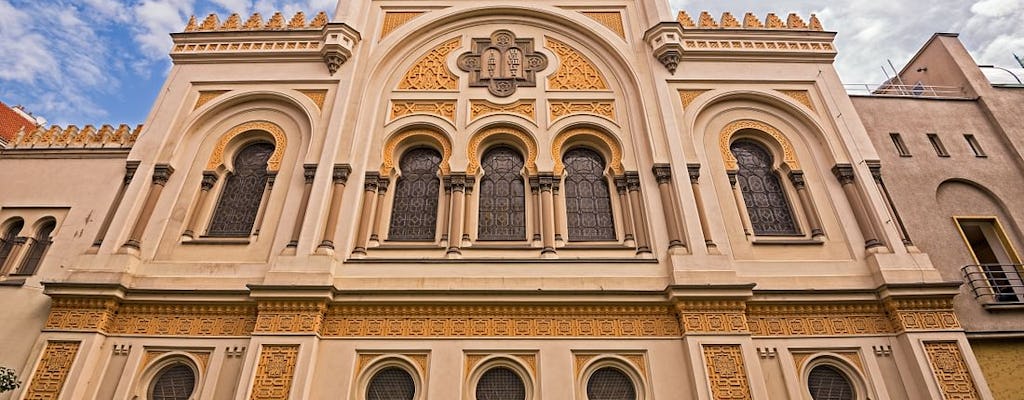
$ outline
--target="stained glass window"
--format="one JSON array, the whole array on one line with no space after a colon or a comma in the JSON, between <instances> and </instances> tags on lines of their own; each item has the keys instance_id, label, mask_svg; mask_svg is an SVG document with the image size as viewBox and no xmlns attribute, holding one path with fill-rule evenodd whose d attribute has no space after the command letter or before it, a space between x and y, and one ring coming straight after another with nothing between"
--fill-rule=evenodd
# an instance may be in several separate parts
<instances>
[{"instance_id":1,"label":"stained glass window","mask_svg":"<svg viewBox=\"0 0 1024 400\"><path fill-rule=\"evenodd\" d=\"M400 161L401 176L398 180L396 185L388 240L400 241L432 241L435 237L440 182L437 173L441 160L441 154L432 148L418 148L407 152L403 155Z\"/></svg>"},{"instance_id":2,"label":"stained glass window","mask_svg":"<svg viewBox=\"0 0 1024 400\"><path fill-rule=\"evenodd\" d=\"M517 373L506 367L495 367L485 372L478 381L475 392L476 396L476 400L525 400L526 396L526 391L524 383Z\"/></svg>"},{"instance_id":3,"label":"stained glass window","mask_svg":"<svg viewBox=\"0 0 1024 400\"><path fill-rule=\"evenodd\" d=\"M194 391L196 378L194 372L190 367L181 364L177 364L165 368L157 374L151 389L150 400L188 400Z\"/></svg>"},{"instance_id":4,"label":"stained glass window","mask_svg":"<svg viewBox=\"0 0 1024 400\"><path fill-rule=\"evenodd\" d=\"M811 396L815 400L854 400L854 392L852 386L845 375L832 366L824 365L819 365L811 370L808 379L808 386Z\"/></svg>"},{"instance_id":5,"label":"stained glass window","mask_svg":"<svg viewBox=\"0 0 1024 400\"><path fill-rule=\"evenodd\" d=\"M509 147L502 146L491 149L485 153L481 163L484 172L479 189L479 219L478 240L522 241L526 239L525 189L521 172L524 166L524 160L519 152Z\"/></svg>"},{"instance_id":6,"label":"stained glass window","mask_svg":"<svg viewBox=\"0 0 1024 400\"><path fill-rule=\"evenodd\" d=\"M7 229L3 232L3 236L0 236L0 268L2 268L7 261L10 254L13 249L15 240L19 232L23 229L24 223L22 220L18 219L18 220L10 224Z\"/></svg>"},{"instance_id":7,"label":"stained glass window","mask_svg":"<svg viewBox=\"0 0 1024 400\"><path fill-rule=\"evenodd\" d=\"M387 367L375 374L369 383L366 394L366 400L411 400L414 398L416 389L412 376L406 371L397 367Z\"/></svg>"},{"instance_id":8,"label":"stained glass window","mask_svg":"<svg viewBox=\"0 0 1024 400\"><path fill-rule=\"evenodd\" d=\"M756 235L797 235L799 231L794 220L791 208L778 176L773 169L773 159L770 153L758 143L748 140L738 140L731 145L731 151L737 160L739 167L737 178L748 214L754 231Z\"/></svg>"},{"instance_id":9,"label":"stained glass window","mask_svg":"<svg viewBox=\"0 0 1024 400\"><path fill-rule=\"evenodd\" d=\"M564 154L563 161L567 174L564 185L564 196L566 208L569 241L598 241L615 240L614 220L612 212L609 186L604 176L605 163L602 157L595 151L584 148L575 148Z\"/></svg>"},{"instance_id":10,"label":"stained glass window","mask_svg":"<svg viewBox=\"0 0 1024 400\"><path fill-rule=\"evenodd\" d=\"M40 265L42 259L50 245L52 244L51 235L55 227L55 222L49 221L41 226L34 237L22 263L17 272L18 275L34 275Z\"/></svg>"},{"instance_id":11,"label":"stained glass window","mask_svg":"<svg viewBox=\"0 0 1024 400\"><path fill-rule=\"evenodd\" d=\"M588 400L636 400L636 392L632 380L624 373L617 368L609 367L603 367L593 373L587 383L587 392Z\"/></svg>"},{"instance_id":12,"label":"stained glass window","mask_svg":"<svg viewBox=\"0 0 1024 400\"><path fill-rule=\"evenodd\" d=\"M254 223L260 208L268 177L267 168L267 162L274 150L274 146L268 143L258 142L244 147L235 157L233 167L225 183L208 232L208 236L239 237L249 236L252 232Z\"/></svg>"}]
</instances>

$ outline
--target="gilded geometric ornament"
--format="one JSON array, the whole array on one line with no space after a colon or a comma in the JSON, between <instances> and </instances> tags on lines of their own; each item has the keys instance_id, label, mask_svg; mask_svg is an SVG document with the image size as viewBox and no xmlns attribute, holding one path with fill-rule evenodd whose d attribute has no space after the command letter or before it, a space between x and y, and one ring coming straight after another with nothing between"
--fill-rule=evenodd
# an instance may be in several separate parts
<instances>
[{"instance_id":1,"label":"gilded geometric ornament","mask_svg":"<svg viewBox=\"0 0 1024 400\"><path fill-rule=\"evenodd\" d=\"M789 97L806 106L813 111L815 109L809 95L809 92L806 90L777 90L781 93Z\"/></svg>"},{"instance_id":2,"label":"gilded geometric ornament","mask_svg":"<svg viewBox=\"0 0 1024 400\"><path fill-rule=\"evenodd\" d=\"M615 122L615 108L613 100L574 101L567 100L563 101L549 101L550 119L550 124L564 117L575 114L591 114L601 116Z\"/></svg>"},{"instance_id":3,"label":"gilded geometric ornament","mask_svg":"<svg viewBox=\"0 0 1024 400\"><path fill-rule=\"evenodd\" d=\"M268 166L268 171L278 171L287 146L287 139L282 128L274 123L266 121L254 121L241 124L231 129L222 136L215 148L207 165L206 170L211 171L215 170L224 163L224 153L231 140L244 133L255 130L263 131L270 134L274 139L274 150L267 162Z\"/></svg>"},{"instance_id":4,"label":"gilded geometric ornament","mask_svg":"<svg viewBox=\"0 0 1024 400\"><path fill-rule=\"evenodd\" d=\"M592 19L616 33L620 37L625 38L625 33L621 13L616 11L596 11L592 12L580 12L584 15Z\"/></svg>"},{"instance_id":5,"label":"gilded geometric ornament","mask_svg":"<svg viewBox=\"0 0 1024 400\"><path fill-rule=\"evenodd\" d=\"M646 377L647 373L645 357L645 353L591 353L579 353L575 354L575 376L579 377L583 369L588 363L595 358L600 357L604 358L610 356L620 357L627 360L629 364L643 376Z\"/></svg>"},{"instance_id":6,"label":"gilded geometric ornament","mask_svg":"<svg viewBox=\"0 0 1024 400\"><path fill-rule=\"evenodd\" d=\"M327 305L318 301L267 301L259 303L257 319L254 329L254 333L313 333L319 331Z\"/></svg>"},{"instance_id":7,"label":"gilded geometric ornament","mask_svg":"<svg viewBox=\"0 0 1024 400\"><path fill-rule=\"evenodd\" d=\"M326 98L327 90L310 90L300 89L299 92L305 95L318 106L318 107L322 112Z\"/></svg>"},{"instance_id":8,"label":"gilded geometric ornament","mask_svg":"<svg viewBox=\"0 0 1024 400\"><path fill-rule=\"evenodd\" d=\"M454 124L456 109L456 100L393 100L391 106L390 121L406 115L417 114L423 114L434 115L445 119Z\"/></svg>"},{"instance_id":9,"label":"gilded geometric ornament","mask_svg":"<svg viewBox=\"0 0 1024 400\"><path fill-rule=\"evenodd\" d=\"M458 56L457 64L460 69L469 73L469 87L487 87L490 94L499 97L507 97L514 93L518 87L536 87L536 73L546 68L548 64L546 56L534 51L534 39L517 39L515 34L507 30L497 30L488 38L473 38L471 51Z\"/></svg>"},{"instance_id":10,"label":"gilded geometric ornament","mask_svg":"<svg viewBox=\"0 0 1024 400\"><path fill-rule=\"evenodd\" d=\"M299 345L263 345L251 393L250 400L274 400L290 398L290 392L298 356Z\"/></svg>"},{"instance_id":11,"label":"gilded geometric ornament","mask_svg":"<svg viewBox=\"0 0 1024 400\"><path fill-rule=\"evenodd\" d=\"M427 371L428 355L427 353L393 353L371 352L361 352L358 354L357 367L358 372L364 371L373 361L392 359L396 356L402 356L411 360L422 371Z\"/></svg>"},{"instance_id":12,"label":"gilded geometric ornament","mask_svg":"<svg viewBox=\"0 0 1024 400\"><path fill-rule=\"evenodd\" d=\"M72 341L50 341L45 348L41 359L33 375L23 398L27 400L55 400L59 398L80 346L80 342Z\"/></svg>"},{"instance_id":13,"label":"gilded geometric ornament","mask_svg":"<svg viewBox=\"0 0 1024 400\"><path fill-rule=\"evenodd\" d=\"M449 162L452 152L452 146L450 141L447 136L437 131L426 129L413 129L404 131L389 138L385 144L383 150L383 161L380 170L380 174L384 176L390 176L395 167L395 151L399 145L411 138L420 137L427 138L441 148L442 158L439 168L441 173L446 175L450 173L450 167Z\"/></svg>"},{"instance_id":14,"label":"gilded geometric ornament","mask_svg":"<svg viewBox=\"0 0 1024 400\"><path fill-rule=\"evenodd\" d=\"M676 304L676 309L679 316L679 321L684 333L688 334L697 333L747 333L749 326L746 318L744 301L718 300L693 300L689 301L683 301Z\"/></svg>"},{"instance_id":15,"label":"gilded geometric ornament","mask_svg":"<svg viewBox=\"0 0 1024 400\"><path fill-rule=\"evenodd\" d=\"M517 364L525 366L528 371L536 376L537 370L537 358L536 353L524 353L514 352L512 353L503 353L499 354L499 358L510 358ZM467 353L465 365L466 369L465 372L467 376L473 370L480 364L481 360L495 355L495 353Z\"/></svg>"},{"instance_id":16,"label":"gilded geometric ornament","mask_svg":"<svg viewBox=\"0 0 1024 400\"><path fill-rule=\"evenodd\" d=\"M532 175L537 174L536 158L538 153L536 143L530 135L516 129L503 127L494 127L478 133L471 138L468 149L468 154L469 164L466 171L470 175L475 175L480 167L480 161L478 154L480 145L488 138L497 135L504 135L511 136L517 140L527 150L526 159L526 168L528 173Z\"/></svg>"},{"instance_id":17,"label":"gilded geometric ornament","mask_svg":"<svg viewBox=\"0 0 1024 400\"><path fill-rule=\"evenodd\" d=\"M678 91L680 96L681 101L683 105L684 110L690 106L696 98L700 96L700 95L709 91L711 91L707 89L682 89Z\"/></svg>"},{"instance_id":18,"label":"gilded geometric ornament","mask_svg":"<svg viewBox=\"0 0 1024 400\"><path fill-rule=\"evenodd\" d=\"M109 334L159 336L248 336L253 332L256 321L256 311L254 306L244 304L232 305L228 304L212 305L172 304L125 304L120 306L109 330Z\"/></svg>"},{"instance_id":19,"label":"gilded geometric ornament","mask_svg":"<svg viewBox=\"0 0 1024 400\"><path fill-rule=\"evenodd\" d=\"M826 336L849 335L881 335L894 333L894 329L883 307L874 303L868 304L795 304L791 305L749 304L747 311L749 330L753 336Z\"/></svg>"},{"instance_id":20,"label":"gilded geometric ornament","mask_svg":"<svg viewBox=\"0 0 1024 400\"><path fill-rule=\"evenodd\" d=\"M193 109L194 110L199 108L215 98L220 96L230 91L226 90L215 90L213 91L200 91L199 96Z\"/></svg>"},{"instance_id":21,"label":"gilded geometric ornament","mask_svg":"<svg viewBox=\"0 0 1024 400\"><path fill-rule=\"evenodd\" d=\"M934 298L912 299L888 299L885 303L886 308L893 325L898 331L923 330L958 330L962 328L952 307L952 300L948 298Z\"/></svg>"},{"instance_id":22,"label":"gilded geometric ornament","mask_svg":"<svg viewBox=\"0 0 1024 400\"><path fill-rule=\"evenodd\" d=\"M534 100L521 100L508 104L499 104L484 100L471 100L470 105L470 122L474 121L479 118L487 115L496 114L518 114L532 121L536 121L536 108Z\"/></svg>"},{"instance_id":23,"label":"gilded geometric ornament","mask_svg":"<svg viewBox=\"0 0 1024 400\"><path fill-rule=\"evenodd\" d=\"M712 400L747 400L752 399L746 373L740 345L703 345L704 360L706 365L708 379L712 393Z\"/></svg>"},{"instance_id":24,"label":"gilded geometric ornament","mask_svg":"<svg viewBox=\"0 0 1024 400\"><path fill-rule=\"evenodd\" d=\"M7 145L12 148L71 148L75 147L84 148L131 148L141 132L143 125L136 126L134 130L123 123L116 128L106 124L97 130L93 125L86 125L81 129L74 125L68 125L65 129L58 126L52 126L48 128L44 126L35 127L30 130L20 129L13 140Z\"/></svg>"},{"instance_id":25,"label":"gilded geometric ornament","mask_svg":"<svg viewBox=\"0 0 1024 400\"><path fill-rule=\"evenodd\" d=\"M411 12L405 11L400 12L386 12L384 18L381 30L381 36L382 40L392 32L411 20L425 13L422 11L415 11Z\"/></svg>"},{"instance_id":26,"label":"gilded geometric ornament","mask_svg":"<svg viewBox=\"0 0 1024 400\"><path fill-rule=\"evenodd\" d=\"M865 372L862 361L857 351L838 351L833 353L841 357L853 365L858 372L863 373ZM823 353L817 352L802 352L796 353L796 352L792 354L797 372L802 375L805 362L812 357L821 355Z\"/></svg>"},{"instance_id":27,"label":"gilded geometric ornament","mask_svg":"<svg viewBox=\"0 0 1024 400\"><path fill-rule=\"evenodd\" d=\"M447 64L447 59L450 54L461 45L461 37L456 37L438 45L414 63L399 82L398 89L405 90L425 91L434 90L458 90L458 77L449 71Z\"/></svg>"},{"instance_id":28,"label":"gilded geometric ornament","mask_svg":"<svg viewBox=\"0 0 1024 400\"><path fill-rule=\"evenodd\" d=\"M935 378L941 390L944 399L971 400L980 398L974 381L968 369L961 352L956 342L926 342L924 346Z\"/></svg>"},{"instance_id":29,"label":"gilded geometric ornament","mask_svg":"<svg viewBox=\"0 0 1024 400\"><path fill-rule=\"evenodd\" d=\"M560 177L564 170L564 165L562 160L562 156L564 145L571 139L579 137L583 137L594 140L602 144L611 154L611 158L608 162L611 169L617 175L623 175L625 172L622 163L622 150L617 140L607 133L599 130L588 128L577 128L561 132L556 136L552 143L551 155L554 162L554 174Z\"/></svg>"},{"instance_id":30,"label":"gilded geometric ornament","mask_svg":"<svg viewBox=\"0 0 1024 400\"><path fill-rule=\"evenodd\" d=\"M591 61L578 51L567 44L551 37L546 37L545 47L555 53L559 61L559 68L548 77L548 90L607 90L607 85L605 79Z\"/></svg>"},{"instance_id":31,"label":"gilded geometric ornament","mask_svg":"<svg viewBox=\"0 0 1024 400\"><path fill-rule=\"evenodd\" d=\"M766 134L772 138L782 147L783 153L783 162L788 165L791 170L800 170L799 164L796 159L795 152L789 140L777 129L763 122L752 120L739 120L726 125L721 131L719 138L719 149L725 162L727 170L733 171L738 170L738 163L730 148L732 135L741 130L748 129L756 130Z\"/></svg>"}]
</instances>

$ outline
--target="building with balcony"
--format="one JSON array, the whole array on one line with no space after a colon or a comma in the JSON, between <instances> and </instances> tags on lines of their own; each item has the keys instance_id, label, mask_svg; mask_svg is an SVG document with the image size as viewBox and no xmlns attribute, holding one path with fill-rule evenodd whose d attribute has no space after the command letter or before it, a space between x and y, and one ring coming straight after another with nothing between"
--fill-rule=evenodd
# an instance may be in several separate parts
<instances>
[{"instance_id":1,"label":"building with balcony","mask_svg":"<svg viewBox=\"0 0 1024 400\"><path fill-rule=\"evenodd\" d=\"M173 70L143 127L54 127L21 132L0 155L0 317L0 363L22 370L25 385L0 399L594 399L992 399L992 393L953 305L963 303L962 276L939 270L898 223L896 202L879 178L881 158L834 68L834 36L813 17L677 15L661 0L503 2L342 1L330 13L195 18L173 38Z\"/></svg>"}]
</instances>

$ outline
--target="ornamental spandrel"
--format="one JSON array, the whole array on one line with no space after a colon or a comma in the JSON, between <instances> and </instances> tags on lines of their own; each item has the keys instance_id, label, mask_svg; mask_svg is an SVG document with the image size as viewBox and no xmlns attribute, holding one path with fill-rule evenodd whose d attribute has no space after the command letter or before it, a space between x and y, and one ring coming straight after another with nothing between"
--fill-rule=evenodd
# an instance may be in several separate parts
<instances>
[{"instance_id":1,"label":"ornamental spandrel","mask_svg":"<svg viewBox=\"0 0 1024 400\"><path fill-rule=\"evenodd\" d=\"M513 94L518 87L536 87L536 72L545 69L549 63L543 54L534 52L534 39L519 39L509 30L497 30L488 38L475 38L472 42L472 51L460 55L457 60L457 64L460 69L469 73L469 87L487 87L491 94L498 97L507 97Z\"/></svg>"}]
</instances>

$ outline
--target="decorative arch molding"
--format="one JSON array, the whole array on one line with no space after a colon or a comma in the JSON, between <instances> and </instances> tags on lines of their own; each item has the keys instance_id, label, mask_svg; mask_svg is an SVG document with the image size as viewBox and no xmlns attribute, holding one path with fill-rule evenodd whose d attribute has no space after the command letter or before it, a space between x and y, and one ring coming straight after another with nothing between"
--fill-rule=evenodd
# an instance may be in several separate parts
<instances>
[{"instance_id":1,"label":"decorative arch molding","mask_svg":"<svg viewBox=\"0 0 1024 400\"><path fill-rule=\"evenodd\" d=\"M396 151L399 146L414 140L423 139L437 146L442 154L442 159L440 165L440 172L443 174L450 174L450 160L452 153L452 145L450 139L444 134L435 130L423 128L415 128L408 130L402 131L390 137L385 144L383 151L383 161L379 172L383 175L389 175L394 171L395 167Z\"/></svg>"},{"instance_id":2,"label":"decorative arch molding","mask_svg":"<svg viewBox=\"0 0 1024 400\"><path fill-rule=\"evenodd\" d=\"M719 149L725 162L727 170L738 170L738 163L735 157L730 150L730 145L733 137L738 131L749 129L760 131L767 135L777 143L781 147L783 154L783 161L790 169L796 171L801 169L797 160L795 151L789 139L774 127L764 122L753 120L739 120L726 125L722 130L719 136Z\"/></svg>"},{"instance_id":3,"label":"decorative arch molding","mask_svg":"<svg viewBox=\"0 0 1024 400\"><path fill-rule=\"evenodd\" d=\"M858 352L854 351L843 351L841 352L828 352L793 354L796 365L804 391L808 390L809 378L811 371L820 366L827 366L833 368L843 375L853 391L853 399L863 399L871 397L866 380L863 363Z\"/></svg>"},{"instance_id":4,"label":"decorative arch molding","mask_svg":"<svg viewBox=\"0 0 1024 400\"><path fill-rule=\"evenodd\" d=\"M389 368L397 368L407 373L412 380L415 390L414 399L422 399L426 398L425 389L427 366L427 354L387 354L368 353L359 355L357 369L356 384L353 388L356 393L354 398L365 398L371 382L378 373Z\"/></svg>"},{"instance_id":5,"label":"decorative arch molding","mask_svg":"<svg viewBox=\"0 0 1024 400\"><path fill-rule=\"evenodd\" d=\"M467 169L467 174L474 175L478 172L480 165L479 153L481 145L489 141L494 137L504 137L511 138L515 144L526 151L526 158L525 163L527 171L530 175L536 175L538 172L536 161L538 152L536 142L533 137L526 133L517 129L508 127L492 127L477 133L471 138L468 148L468 155L469 163Z\"/></svg>"},{"instance_id":6,"label":"decorative arch molding","mask_svg":"<svg viewBox=\"0 0 1024 400\"><path fill-rule=\"evenodd\" d=\"M206 370L209 362L210 354L206 353L176 350L172 351L150 351L146 352L142 361L142 371L136 382L134 390L137 398L149 398L149 391L160 373L166 369L178 365L185 366L191 370L195 380L191 398L199 398L204 385Z\"/></svg>"},{"instance_id":7,"label":"decorative arch molding","mask_svg":"<svg viewBox=\"0 0 1024 400\"><path fill-rule=\"evenodd\" d=\"M208 170L214 170L224 163L224 159L226 148L232 140L247 132L256 130L266 132L272 136L274 140L274 150L267 162L268 170L272 172L279 170L281 162L284 156L287 145L287 139L283 129L276 124L268 121L251 121L236 126L223 135L216 145L206 168Z\"/></svg>"},{"instance_id":8,"label":"decorative arch molding","mask_svg":"<svg viewBox=\"0 0 1024 400\"><path fill-rule=\"evenodd\" d=\"M610 154L609 165L615 175L624 175L625 171L622 162L622 150L617 140L611 135L604 131L587 127L581 127L568 129L557 134L552 144L551 153L554 163L554 174L559 177L564 171L562 156L566 144L571 144L577 141L599 146Z\"/></svg>"},{"instance_id":9,"label":"decorative arch molding","mask_svg":"<svg viewBox=\"0 0 1024 400\"><path fill-rule=\"evenodd\" d=\"M579 393L587 393L587 386L594 373L603 368L614 368L623 374L631 381L635 393L638 399L647 399L647 371L644 354L640 353L606 354L596 353L575 354L575 378Z\"/></svg>"}]
</instances>

